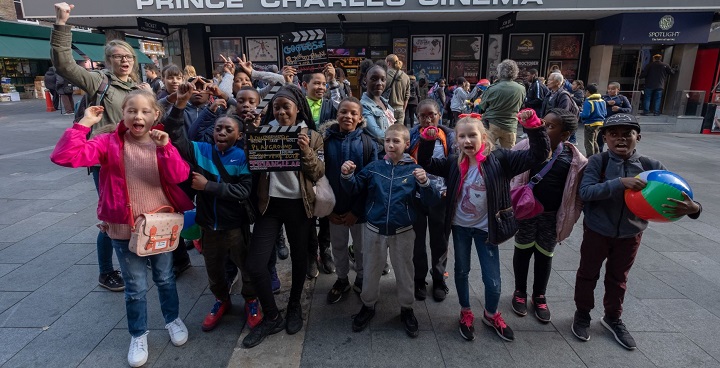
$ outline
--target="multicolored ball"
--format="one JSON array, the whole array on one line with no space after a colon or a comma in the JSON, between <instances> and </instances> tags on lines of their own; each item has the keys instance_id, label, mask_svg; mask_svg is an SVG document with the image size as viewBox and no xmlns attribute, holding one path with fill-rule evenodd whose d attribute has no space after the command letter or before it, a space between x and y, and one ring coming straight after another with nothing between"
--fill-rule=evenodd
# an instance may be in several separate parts
<instances>
[{"instance_id":1,"label":"multicolored ball","mask_svg":"<svg viewBox=\"0 0 720 368\"><path fill-rule=\"evenodd\" d=\"M628 189L625 192L625 203L633 214L642 219L654 222L672 222L680 218L662 212L668 209L661 206L664 204L676 205L677 204L667 199L671 198L679 200L684 200L682 193L684 192L692 199L694 194L688 183L680 176L672 172L664 170L649 170L641 173L635 177L641 179L647 183L645 188L640 191L636 191Z\"/></svg>"}]
</instances>

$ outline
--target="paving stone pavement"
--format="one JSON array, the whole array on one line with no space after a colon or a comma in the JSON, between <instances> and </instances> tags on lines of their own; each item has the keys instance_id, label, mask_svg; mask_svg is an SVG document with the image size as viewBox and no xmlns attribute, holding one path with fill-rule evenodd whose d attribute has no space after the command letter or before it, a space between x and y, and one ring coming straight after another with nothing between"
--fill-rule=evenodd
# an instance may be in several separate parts
<instances>
[{"instance_id":1,"label":"paving stone pavement","mask_svg":"<svg viewBox=\"0 0 720 368\"><path fill-rule=\"evenodd\" d=\"M672 224L652 224L645 233L636 263L631 271L623 318L638 343L638 351L626 352L600 324L601 310L593 311L592 341L581 343L569 332L574 305L572 297L581 235L579 224L569 239L557 248L547 296L554 320L544 326L530 315L521 319L511 312L509 302L513 287L512 243L501 244L502 290L500 310L516 334L516 342L503 342L477 320L475 342L464 341L456 330L459 310L452 274L452 251L448 262L450 294L445 302L416 302L415 309L421 330L418 339L407 338L399 321L393 274L383 277L377 314L367 331L352 333L350 317L360 309L359 297L352 292L337 305L326 305L325 297L336 277L322 274L316 281L306 283L305 309L307 324L301 333L293 336L281 332L254 349L243 349L239 343L245 332L241 300L215 332L203 333L198 326L213 301L207 283L202 256L191 250L193 267L178 279L181 314L190 330L190 340L182 348L173 347L162 324L155 287L148 294L150 359L147 367L232 367L273 366L328 367L472 367L483 366L596 367L720 367L720 278L720 232L718 228L720 193L718 182L720 138L716 136L645 132L638 148L642 153L657 159L687 179L705 210L699 220L684 219ZM0 330L0 367L125 367L128 342L123 295L98 288L95 248L97 195L85 170L61 168L50 163L48 156L61 133L71 122L71 117L45 112L43 100L0 104ZM471 301L477 314L482 310L483 292L476 256L471 275ZM289 282L289 261L280 261L280 272L285 282L277 305L285 307ZM602 281L596 291L596 305L602 306Z\"/></svg>"}]
</instances>

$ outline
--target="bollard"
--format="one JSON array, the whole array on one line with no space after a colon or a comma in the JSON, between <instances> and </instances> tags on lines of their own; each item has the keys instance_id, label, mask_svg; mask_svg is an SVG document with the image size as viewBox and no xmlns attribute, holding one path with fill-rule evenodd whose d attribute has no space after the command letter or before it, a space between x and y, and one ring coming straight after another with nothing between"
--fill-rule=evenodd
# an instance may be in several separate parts
<instances>
[{"instance_id":1,"label":"bollard","mask_svg":"<svg viewBox=\"0 0 720 368\"><path fill-rule=\"evenodd\" d=\"M47 112L52 112L56 111L53 105L52 97L51 96L49 90L45 90L46 111Z\"/></svg>"}]
</instances>

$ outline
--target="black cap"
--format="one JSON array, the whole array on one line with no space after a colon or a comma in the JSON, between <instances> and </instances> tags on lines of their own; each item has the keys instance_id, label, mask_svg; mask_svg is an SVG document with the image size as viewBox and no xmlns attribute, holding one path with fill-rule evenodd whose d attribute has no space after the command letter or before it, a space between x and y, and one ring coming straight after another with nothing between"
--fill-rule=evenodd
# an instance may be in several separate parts
<instances>
[{"instance_id":1,"label":"black cap","mask_svg":"<svg viewBox=\"0 0 720 368\"><path fill-rule=\"evenodd\" d=\"M635 116L628 114L620 113L611 116L605 121L603 126L601 126L600 130L603 131L607 128L621 126L626 126L630 127L634 129L640 134L641 129L640 125Z\"/></svg>"}]
</instances>

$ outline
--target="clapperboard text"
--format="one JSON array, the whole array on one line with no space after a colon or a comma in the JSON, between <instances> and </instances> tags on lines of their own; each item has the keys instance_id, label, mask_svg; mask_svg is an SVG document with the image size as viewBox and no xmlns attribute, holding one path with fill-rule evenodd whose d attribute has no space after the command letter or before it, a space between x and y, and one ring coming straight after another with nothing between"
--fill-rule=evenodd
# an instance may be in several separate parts
<instances>
[{"instance_id":1,"label":"clapperboard text","mask_svg":"<svg viewBox=\"0 0 720 368\"><path fill-rule=\"evenodd\" d=\"M298 143L298 134L302 128L298 126L262 126L257 132L248 132L248 161L250 171L260 171L264 172L273 171L296 171L300 170L300 151Z\"/></svg>"}]
</instances>

